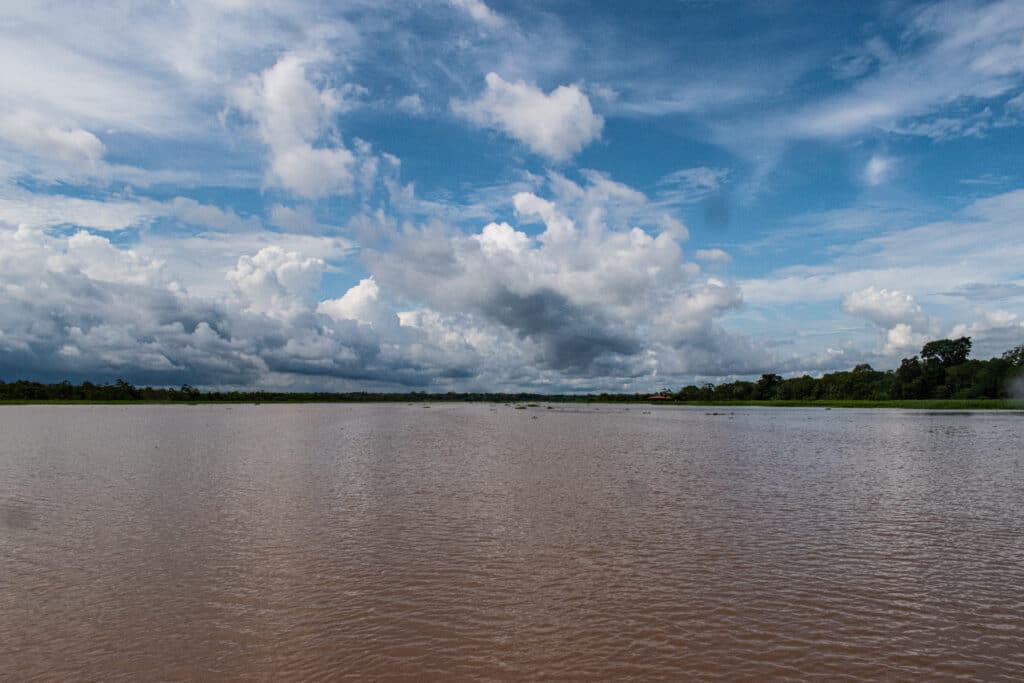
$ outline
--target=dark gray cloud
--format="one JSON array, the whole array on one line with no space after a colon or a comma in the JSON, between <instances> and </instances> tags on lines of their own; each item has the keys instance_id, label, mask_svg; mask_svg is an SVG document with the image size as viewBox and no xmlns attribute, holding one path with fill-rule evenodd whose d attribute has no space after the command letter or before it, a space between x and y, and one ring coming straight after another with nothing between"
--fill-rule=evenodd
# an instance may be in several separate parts
<instances>
[{"instance_id":1,"label":"dark gray cloud","mask_svg":"<svg viewBox=\"0 0 1024 683\"><path fill-rule=\"evenodd\" d=\"M517 192L511 200L518 218L526 225L540 224L546 229L533 235L506 223L490 223L474 234L436 223L403 227L381 248L361 252L381 291L417 309L434 312L427 325L436 339L464 341L479 357L480 376L517 385L573 387L620 386L703 371L740 371L767 366L766 353L735 341L717 320L743 302L737 287L701 275L700 267L685 261L679 242L686 239L686 226L670 224L662 210L636 191L600 173L585 172L583 186L555 172L549 175L550 200L528 192ZM427 319L416 315L408 319L415 326ZM650 231L635 227L638 223L652 226Z\"/></svg>"},{"instance_id":2,"label":"dark gray cloud","mask_svg":"<svg viewBox=\"0 0 1024 683\"><path fill-rule=\"evenodd\" d=\"M598 312L574 305L564 296L548 288L534 293L523 295L503 289L481 305L481 310L486 316L515 331L520 335L540 342L543 348L542 361L547 367L571 374L585 374L591 372L596 361L603 359L607 363L609 356L632 356L642 351L642 345L638 340L616 330Z\"/></svg>"},{"instance_id":3,"label":"dark gray cloud","mask_svg":"<svg viewBox=\"0 0 1024 683\"><path fill-rule=\"evenodd\" d=\"M107 240L80 232L65 237L37 230L0 229L0 290L6 295L0 298L0 379L111 381L120 378L139 384L222 386L250 386L293 381L383 386L427 386L438 375L466 376L472 373L462 364L427 364L391 348L383 353L381 336L374 327L350 320L334 320L314 312L311 286L319 279L322 262L277 248L264 248L251 257L241 258L236 269L211 274L211 286L222 294L216 299L189 293L136 247L116 247ZM408 331L406 342L416 342L416 331Z\"/></svg>"}]
</instances>

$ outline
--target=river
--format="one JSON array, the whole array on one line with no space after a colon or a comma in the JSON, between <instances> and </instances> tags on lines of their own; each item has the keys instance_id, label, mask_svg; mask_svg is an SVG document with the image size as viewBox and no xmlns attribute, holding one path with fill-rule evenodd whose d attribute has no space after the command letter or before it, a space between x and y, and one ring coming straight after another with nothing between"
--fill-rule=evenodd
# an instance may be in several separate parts
<instances>
[{"instance_id":1,"label":"river","mask_svg":"<svg viewBox=\"0 0 1024 683\"><path fill-rule=\"evenodd\" d=\"M562 405L524 409L489 404L351 405L8 406L0 408L0 680L505 680L1024 679L1024 417L1021 413Z\"/></svg>"}]
</instances>

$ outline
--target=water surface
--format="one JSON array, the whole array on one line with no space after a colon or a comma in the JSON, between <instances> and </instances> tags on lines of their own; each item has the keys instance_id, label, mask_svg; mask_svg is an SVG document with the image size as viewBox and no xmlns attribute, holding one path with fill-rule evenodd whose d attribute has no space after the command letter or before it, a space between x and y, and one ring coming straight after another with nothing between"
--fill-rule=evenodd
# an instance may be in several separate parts
<instances>
[{"instance_id":1,"label":"water surface","mask_svg":"<svg viewBox=\"0 0 1024 683\"><path fill-rule=\"evenodd\" d=\"M889 679L1024 680L1024 415L1001 413L933 414L888 410L734 409L652 408L584 405L531 408L461 405L35 406L0 408L0 680L199 680L476 679L480 680Z\"/></svg>"}]
</instances>

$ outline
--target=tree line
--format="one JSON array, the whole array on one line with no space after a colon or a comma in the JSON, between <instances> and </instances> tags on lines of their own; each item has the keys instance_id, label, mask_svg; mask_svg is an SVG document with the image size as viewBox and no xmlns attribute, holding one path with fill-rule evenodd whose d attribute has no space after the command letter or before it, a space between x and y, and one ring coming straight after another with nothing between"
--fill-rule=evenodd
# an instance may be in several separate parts
<instances>
[{"instance_id":1,"label":"tree line","mask_svg":"<svg viewBox=\"0 0 1024 683\"><path fill-rule=\"evenodd\" d=\"M970 360L971 337L927 342L919 355L903 360L896 370L879 371L864 363L848 371L829 373L817 378L807 375L786 379L775 373L765 374L756 381L738 381L721 384L688 385L676 392L666 389L658 393L657 398L688 402L767 401L962 399L998 399L1012 397L1017 384L1024 390L1024 345L1009 350L1000 357L987 360ZM0 401L89 401L108 402L131 401L173 402L362 402L483 401L509 403L540 402L647 402L653 398L646 393L626 394L565 394L462 392L432 393L422 392L343 392L202 391L188 384L177 388L159 387L137 387L122 378L113 383L96 384L92 382L47 384L22 380L7 382L0 380Z\"/></svg>"},{"instance_id":2,"label":"tree line","mask_svg":"<svg viewBox=\"0 0 1024 683\"><path fill-rule=\"evenodd\" d=\"M851 370L825 374L818 379L807 375L786 379L776 374L764 374L757 382L741 381L716 385L710 384L686 386L672 396L675 400L701 402L776 400L806 401L825 400L911 400L934 399L999 399L1013 397L1016 384L1024 385L1024 344L1006 352L1000 357L987 360L973 360L969 358L972 345L971 337L931 341L925 344L918 355L903 359L899 367L888 371L875 370L868 364L858 365Z\"/></svg>"},{"instance_id":3,"label":"tree line","mask_svg":"<svg viewBox=\"0 0 1024 683\"><path fill-rule=\"evenodd\" d=\"M67 381L50 384L21 380L9 382L0 381L0 401L20 401L171 402L195 403L204 402L258 402L276 403L335 402L480 402L522 403L531 402L637 402L647 400L647 394L615 394L557 395L521 392L508 393L461 392L429 393L421 391L405 392L281 392L259 391L202 391L188 384L179 388L151 387L138 387L122 379L112 383L99 384L87 381L77 385Z\"/></svg>"}]
</instances>

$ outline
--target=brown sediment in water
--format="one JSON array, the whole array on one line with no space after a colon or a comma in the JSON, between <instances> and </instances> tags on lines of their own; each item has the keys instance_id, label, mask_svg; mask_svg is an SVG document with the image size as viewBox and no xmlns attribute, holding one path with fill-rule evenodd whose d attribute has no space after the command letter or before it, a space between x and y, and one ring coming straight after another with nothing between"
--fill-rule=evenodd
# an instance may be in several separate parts
<instances>
[{"instance_id":1,"label":"brown sediment in water","mask_svg":"<svg viewBox=\"0 0 1024 683\"><path fill-rule=\"evenodd\" d=\"M276 405L192 408L184 406L26 406L0 413L0 680L292 680L331 679L659 680L804 678L1021 680L1024 676L1024 523L1021 419L1003 414L785 411L735 410L729 420L707 419L701 410L667 409L643 415L614 406L554 411L537 420L484 405L436 405L432 413L401 405Z\"/></svg>"}]
</instances>

